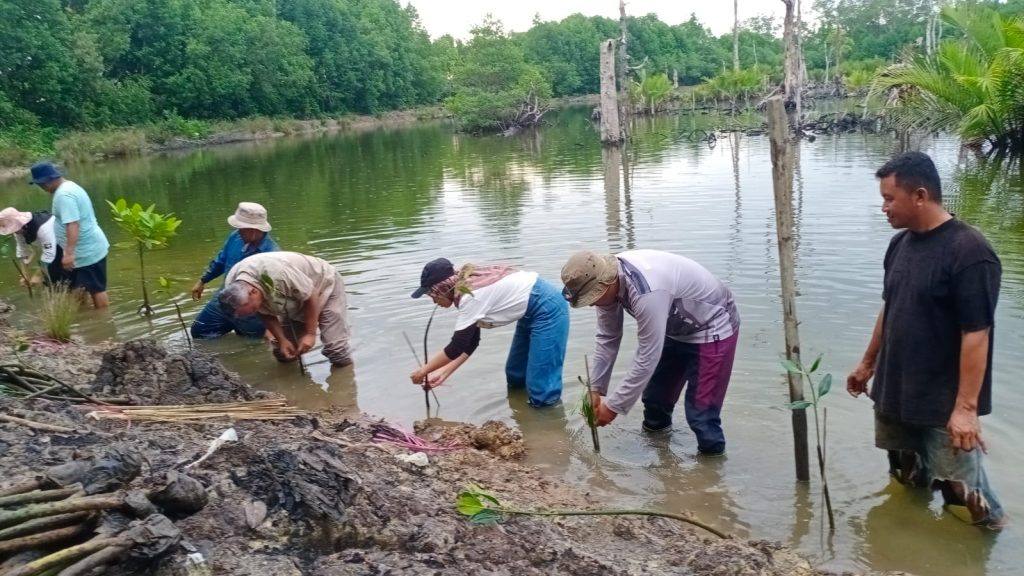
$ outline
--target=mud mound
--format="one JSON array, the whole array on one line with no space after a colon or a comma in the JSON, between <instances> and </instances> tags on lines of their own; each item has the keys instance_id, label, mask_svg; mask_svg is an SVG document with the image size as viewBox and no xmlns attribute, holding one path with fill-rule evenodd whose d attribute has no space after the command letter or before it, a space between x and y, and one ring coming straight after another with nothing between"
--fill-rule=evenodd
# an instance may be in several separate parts
<instances>
[{"instance_id":1,"label":"mud mound","mask_svg":"<svg viewBox=\"0 0 1024 576\"><path fill-rule=\"evenodd\" d=\"M92 384L93 391L99 395L126 397L136 404L150 405L165 404L196 404L251 400L264 396L255 392L214 359L198 351L191 351L181 354L171 354L152 339L134 340L117 346L103 354L101 365Z\"/></svg>"},{"instance_id":2,"label":"mud mound","mask_svg":"<svg viewBox=\"0 0 1024 576\"><path fill-rule=\"evenodd\" d=\"M416 422L414 426L415 432L426 439L440 444L455 443L486 451L502 459L509 460L519 460L526 454L522 434L499 421L488 421L481 426L430 419L423 421Z\"/></svg>"}]
</instances>

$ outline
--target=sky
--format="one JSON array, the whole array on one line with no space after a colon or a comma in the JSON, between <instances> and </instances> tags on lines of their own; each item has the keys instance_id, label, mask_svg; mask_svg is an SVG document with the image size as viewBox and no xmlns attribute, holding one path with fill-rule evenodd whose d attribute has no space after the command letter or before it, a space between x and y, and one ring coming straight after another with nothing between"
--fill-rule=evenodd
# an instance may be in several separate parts
<instances>
[{"instance_id":1,"label":"sky","mask_svg":"<svg viewBox=\"0 0 1024 576\"><path fill-rule=\"evenodd\" d=\"M523 31L529 29L535 14L539 14L542 20L558 20L577 12L589 16L602 16L618 18L618 0L399 0L403 5L412 4L418 12L423 25L433 39L445 34L464 39L469 38L469 29L483 21L485 14L490 13L503 22L507 31ZM629 15L642 15L653 12L664 22L674 25L689 19L691 12L717 36L731 31L733 20L733 2L726 0L627 0L626 9ZM783 3L778 0L739 0L739 20L763 14L775 15L780 24L784 13Z\"/></svg>"}]
</instances>

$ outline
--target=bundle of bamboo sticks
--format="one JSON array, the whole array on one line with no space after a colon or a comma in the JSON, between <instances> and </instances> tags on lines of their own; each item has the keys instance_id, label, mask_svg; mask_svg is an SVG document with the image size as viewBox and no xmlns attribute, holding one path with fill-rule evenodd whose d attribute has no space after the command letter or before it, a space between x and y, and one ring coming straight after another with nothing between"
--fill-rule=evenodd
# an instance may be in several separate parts
<instances>
[{"instance_id":1,"label":"bundle of bamboo sticks","mask_svg":"<svg viewBox=\"0 0 1024 576\"><path fill-rule=\"evenodd\" d=\"M185 405L125 406L98 406L86 416L97 420L115 419L139 422L181 422L200 421L221 418L227 418L233 420L288 420L304 414L305 412L289 405L285 399L270 399L240 402Z\"/></svg>"}]
</instances>

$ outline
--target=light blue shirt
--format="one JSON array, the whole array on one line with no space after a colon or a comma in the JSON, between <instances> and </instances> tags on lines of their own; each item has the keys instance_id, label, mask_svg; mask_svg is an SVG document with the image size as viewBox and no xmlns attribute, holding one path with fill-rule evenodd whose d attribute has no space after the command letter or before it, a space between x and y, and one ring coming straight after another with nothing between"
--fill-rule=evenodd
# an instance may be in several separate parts
<instances>
[{"instance_id":1,"label":"light blue shirt","mask_svg":"<svg viewBox=\"0 0 1024 576\"><path fill-rule=\"evenodd\" d=\"M106 257L109 249L109 243L104 233L98 224L91 200L85 190L74 182L65 180L54 193L52 204L52 211L55 221L54 231L59 245L66 250L67 244L66 225L75 222L79 222L79 234L75 252L75 267L80 268L94 264Z\"/></svg>"}]
</instances>

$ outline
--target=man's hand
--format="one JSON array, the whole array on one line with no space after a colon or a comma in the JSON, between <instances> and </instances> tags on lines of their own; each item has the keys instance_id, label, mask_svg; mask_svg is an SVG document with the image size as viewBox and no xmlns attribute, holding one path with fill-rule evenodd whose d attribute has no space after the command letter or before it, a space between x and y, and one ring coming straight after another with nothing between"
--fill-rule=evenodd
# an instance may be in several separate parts
<instances>
[{"instance_id":1,"label":"man's hand","mask_svg":"<svg viewBox=\"0 0 1024 576\"><path fill-rule=\"evenodd\" d=\"M72 271L75 267L75 255L72 251L71 253L65 253L62 257L61 263L64 270L68 271Z\"/></svg>"},{"instance_id":2,"label":"man's hand","mask_svg":"<svg viewBox=\"0 0 1024 576\"><path fill-rule=\"evenodd\" d=\"M424 383L427 389L432 389L441 386L450 374L447 370L443 369L444 368L435 370L429 374Z\"/></svg>"},{"instance_id":3,"label":"man's hand","mask_svg":"<svg viewBox=\"0 0 1024 576\"><path fill-rule=\"evenodd\" d=\"M195 284L191 290L191 293L193 300L197 301L201 299L204 291L205 285L200 279Z\"/></svg>"},{"instance_id":4,"label":"man's hand","mask_svg":"<svg viewBox=\"0 0 1024 576\"><path fill-rule=\"evenodd\" d=\"M947 424L947 430L950 435L954 450L972 451L975 447L979 447L983 452L987 453L987 447L981 436L981 426L975 409L957 406L954 410Z\"/></svg>"},{"instance_id":5,"label":"man's hand","mask_svg":"<svg viewBox=\"0 0 1024 576\"><path fill-rule=\"evenodd\" d=\"M312 349L315 345L316 337L315 333L311 334L306 332L300 339L298 343L296 355L300 355L305 353Z\"/></svg>"},{"instance_id":6,"label":"man's hand","mask_svg":"<svg viewBox=\"0 0 1024 576\"><path fill-rule=\"evenodd\" d=\"M849 375L847 379L847 390L849 394L855 398L862 394L867 394L868 390L867 384L874 375L874 368L862 361Z\"/></svg>"},{"instance_id":7,"label":"man's hand","mask_svg":"<svg viewBox=\"0 0 1024 576\"><path fill-rule=\"evenodd\" d=\"M413 384L418 385L422 385L425 377L425 373L420 369L418 369L413 371L410 375L410 379Z\"/></svg>"},{"instance_id":8,"label":"man's hand","mask_svg":"<svg viewBox=\"0 0 1024 576\"><path fill-rule=\"evenodd\" d=\"M293 360L298 356L296 347L289 339L281 339L276 344L282 355L286 360Z\"/></svg>"},{"instance_id":9,"label":"man's hand","mask_svg":"<svg viewBox=\"0 0 1024 576\"><path fill-rule=\"evenodd\" d=\"M594 406L596 418L596 425L602 427L612 422L616 418L618 414L610 409L603 400L605 399L598 394L597 400ZM592 396L597 393L591 392Z\"/></svg>"}]
</instances>

